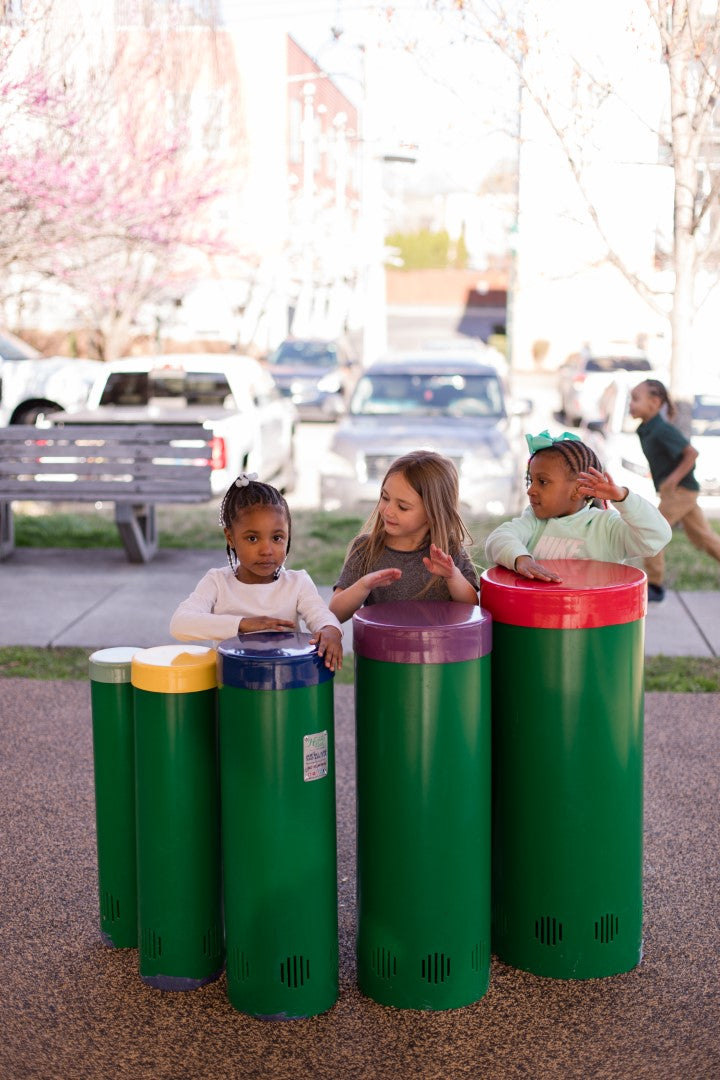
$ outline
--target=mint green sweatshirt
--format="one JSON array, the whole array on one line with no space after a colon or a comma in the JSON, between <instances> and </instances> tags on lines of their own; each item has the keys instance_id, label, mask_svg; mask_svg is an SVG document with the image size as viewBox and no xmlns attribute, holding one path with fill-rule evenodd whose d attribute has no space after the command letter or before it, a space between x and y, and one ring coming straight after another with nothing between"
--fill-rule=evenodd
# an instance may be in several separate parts
<instances>
[{"instance_id":1,"label":"mint green sweatshirt","mask_svg":"<svg viewBox=\"0 0 720 1080\"><path fill-rule=\"evenodd\" d=\"M491 533L486 542L485 554L491 564L498 564L514 570L516 558L529 554L537 561L552 559L589 559L622 563L632 558L654 556L671 540L672 530L657 508L633 492L629 492L625 500L605 509L587 506L573 514L558 518L538 519L529 505L520 516L502 524Z\"/></svg>"}]
</instances>

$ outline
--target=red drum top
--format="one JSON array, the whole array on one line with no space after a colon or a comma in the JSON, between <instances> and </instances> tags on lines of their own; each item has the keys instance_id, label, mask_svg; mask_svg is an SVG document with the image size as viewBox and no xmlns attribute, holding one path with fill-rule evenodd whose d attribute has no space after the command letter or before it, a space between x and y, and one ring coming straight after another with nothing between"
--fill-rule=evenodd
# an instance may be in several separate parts
<instances>
[{"instance_id":1,"label":"red drum top","mask_svg":"<svg viewBox=\"0 0 720 1080\"><path fill-rule=\"evenodd\" d=\"M525 578L503 567L493 566L481 575L481 604L491 615L494 622L518 626L552 629L581 629L623 624L644 618L647 608L646 574L641 570L622 564L592 560L542 560L542 564L563 578L560 582L546 582Z\"/></svg>"}]
</instances>

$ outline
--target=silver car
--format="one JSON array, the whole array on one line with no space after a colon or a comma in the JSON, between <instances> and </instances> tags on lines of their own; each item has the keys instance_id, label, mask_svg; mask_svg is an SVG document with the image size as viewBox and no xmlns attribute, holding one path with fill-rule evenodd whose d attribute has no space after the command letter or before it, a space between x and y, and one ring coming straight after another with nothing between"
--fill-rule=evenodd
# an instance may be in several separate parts
<instances>
[{"instance_id":1,"label":"silver car","mask_svg":"<svg viewBox=\"0 0 720 1080\"><path fill-rule=\"evenodd\" d=\"M466 356L415 355L397 357L371 365L360 378L351 400L348 415L339 422L329 453L320 466L321 503L325 509L369 510L378 500L381 482L391 462L413 449L431 449L452 459L458 468L462 511L478 515L501 516L518 511L524 503L524 471L527 454L521 435L508 411L502 382L495 368ZM531 408L528 402L513 415L527 415Z\"/></svg>"}]
</instances>

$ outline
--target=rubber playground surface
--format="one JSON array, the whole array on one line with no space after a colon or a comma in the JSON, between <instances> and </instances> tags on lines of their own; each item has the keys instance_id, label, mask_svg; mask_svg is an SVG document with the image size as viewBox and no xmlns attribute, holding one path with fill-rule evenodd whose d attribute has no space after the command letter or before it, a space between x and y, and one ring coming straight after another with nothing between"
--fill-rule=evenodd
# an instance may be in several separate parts
<instances>
[{"instance_id":1,"label":"rubber playground surface","mask_svg":"<svg viewBox=\"0 0 720 1080\"><path fill-rule=\"evenodd\" d=\"M648 694L645 707L644 945L643 960L634 970L605 979L572 980L543 978L514 969L493 958L489 991L480 1001L459 1009L426 1012L385 1007L360 995L356 981L354 696L352 686L335 686L339 876L340 992L337 1003L323 1016L285 1022L261 1021L234 1010L227 998L225 976L197 990L177 994L148 988L138 977L136 949L108 949L100 939L96 866L90 694L88 683L0 680L0 850L2 857L0 940L0 1077L101 1080L224 1078L462 1078L501 1080L517 1077L610 1080L627 1078L711 1080L720 1074L720 992L718 988L720 863L716 854L720 820L720 695Z\"/></svg>"}]
</instances>

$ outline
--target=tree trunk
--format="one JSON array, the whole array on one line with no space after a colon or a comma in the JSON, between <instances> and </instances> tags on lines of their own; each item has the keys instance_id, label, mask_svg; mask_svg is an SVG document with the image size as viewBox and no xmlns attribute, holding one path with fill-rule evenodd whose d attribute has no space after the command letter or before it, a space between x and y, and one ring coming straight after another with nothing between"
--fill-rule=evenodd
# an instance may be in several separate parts
<instances>
[{"instance_id":1,"label":"tree trunk","mask_svg":"<svg viewBox=\"0 0 720 1080\"><path fill-rule=\"evenodd\" d=\"M672 335L670 374L670 390L678 410L675 423L689 436L693 394L692 341L695 306L695 286L697 255L695 229L695 200L698 183L698 169L693 148L692 119L695 107L688 92L691 75L690 69L695 60L692 35L685 4L681 4L678 13L673 12L672 45L667 59L670 81L670 104L674 173L674 268L675 274L672 309L670 315Z\"/></svg>"}]
</instances>

